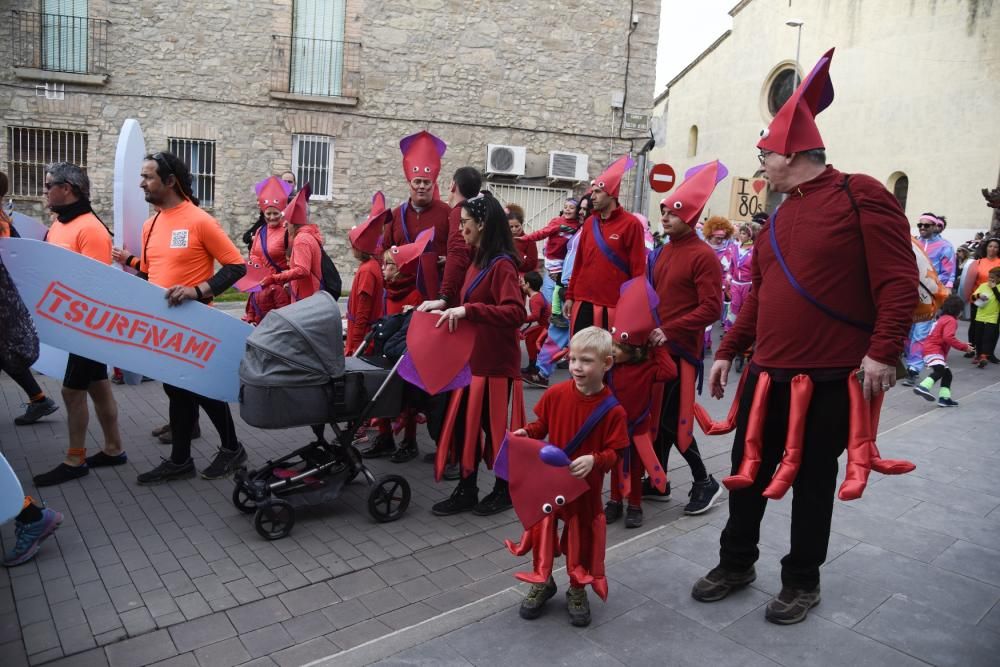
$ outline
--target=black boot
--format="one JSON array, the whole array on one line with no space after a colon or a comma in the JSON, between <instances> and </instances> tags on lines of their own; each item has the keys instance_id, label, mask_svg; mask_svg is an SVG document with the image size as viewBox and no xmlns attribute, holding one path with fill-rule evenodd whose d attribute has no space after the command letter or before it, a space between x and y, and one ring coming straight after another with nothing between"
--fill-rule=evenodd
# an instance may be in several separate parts
<instances>
[{"instance_id":1,"label":"black boot","mask_svg":"<svg viewBox=\"0 0 1000 667\"><path fill-rule=\"evenodd\" d=\"M448 516L473 510L477 506L478 500L478 489L475 483L475 478L470 478L466 478L461 480L448 499L438 502L432 506L432 513L438 516Z\"/></svg>"},{"instance_id":2,"label":"black boot","mask_svg":"<svg viewBox=\"0 0 1000 667\"><path fill-rule=\"evenodd\" d=\"M512 507L512 502L509 493L508 483L504 480L498 478L492 491L486 496L474 507L473 511L476 515L483 516L487 516L499 513Z\"/></svg>"}]
</instances>

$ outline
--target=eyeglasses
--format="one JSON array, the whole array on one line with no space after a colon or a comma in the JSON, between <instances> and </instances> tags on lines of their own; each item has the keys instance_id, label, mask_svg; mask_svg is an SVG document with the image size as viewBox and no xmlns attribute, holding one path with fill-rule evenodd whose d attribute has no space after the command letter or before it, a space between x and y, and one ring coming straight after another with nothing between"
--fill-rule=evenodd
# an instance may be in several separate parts
<instances>
[{"instance_id":1,"label":"eyeglasses","mask_svg":"<svg viewBox=\"0 0 1000 667\"><path fill-rule=\"evenodd\" d=\"M154 161L168 173L173 174L175 173L170 164L167 160L163 152L157 152L149 157Z\"/></svg>"},{"instance_id":2,"label":"eyeglasses","mask_svg":"<svg viewBox=\"0 0 1000 667\"><path fill-rule=\"evenodd\" d=\"M47 191L51 190L54 187L60 185L67 184L67 181L55 181L51 182L47 182L43 184L44 189Z\"/></svg>"},{"instance_id":3,"label":"eyeglasses","mask_svg":"<svg viewBox=\"0 0 1000 667\"><path fill-rule=\"evenodd\" d=\"M758 159L761 165L763 165L767 157L774 152L761 150L758 154Z\"/></svg>"},{"instance_id":4,"label":"eyeglasses","mask_svg":"<svg viewBox=\"0 0 1000 667\"><path fill-rule=\"evenodd\" d=\"M932 225L929 223L919 223L915 226L918 228L930 228Z\"/></svg>"}]
</instances>

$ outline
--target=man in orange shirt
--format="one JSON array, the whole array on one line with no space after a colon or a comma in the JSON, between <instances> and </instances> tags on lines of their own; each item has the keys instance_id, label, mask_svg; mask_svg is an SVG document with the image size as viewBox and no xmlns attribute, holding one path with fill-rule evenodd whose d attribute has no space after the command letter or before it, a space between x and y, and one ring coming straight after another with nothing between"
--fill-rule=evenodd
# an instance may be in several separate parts
<instances>
[{"instance_id":1,"label":"man in orange shirt","mask_svg":"<svg viewBox=\"0 0 1000 667\"><path fill-rule=\"evenodd\" d=\"M146 201L159 210L155 216L144 223L141 254L136 257L121 249L114 249L114 259L145 273L150 282L166 289L165 297L172 307L190 299L210 303L213 297L227 289L246 273L245 263L239 251L215 219L197 206L198 202L191 189L192 178L188 166L172 153L162 152L146 156L140 174ZM205 480L226 477L247 460L243 446L238 442L230 409L227 403L199 395L182 388L164 384L164 389L169 399L169 415L172 438L172 455L154 469L138 476L138 484L152 484L193 476L195 469L191 453L191 439L199 408L203 409L219 432L221 446L212 463L199 473ZM217 260L223 266L217 271L213 270Z\"/></svg>"},{"instance_id":2,"label":"man in orange shirt","mask_svg":"<svg viewBox=\"0 0 1000 667\"><path fill-rule=\"evenodd\" d=\"M67 411L69 446L65 460L52 470L34 477L34 484L39 487L54 485L87 475L90 467L123 465L128 458L122 449L122 442L118 424L118 410L108 377L106 364L70 353L63 382L62 394ZM46 170L44 185L48 206L57 217L45 238L48 242L106 264L111 262L112 239L110 233L90 207L90 180L80 167L63 162L49 165ZM89 420L88 395L92 398L105 441L102 451L87 458L85 445Z\"/></svg>"}]
</instances>

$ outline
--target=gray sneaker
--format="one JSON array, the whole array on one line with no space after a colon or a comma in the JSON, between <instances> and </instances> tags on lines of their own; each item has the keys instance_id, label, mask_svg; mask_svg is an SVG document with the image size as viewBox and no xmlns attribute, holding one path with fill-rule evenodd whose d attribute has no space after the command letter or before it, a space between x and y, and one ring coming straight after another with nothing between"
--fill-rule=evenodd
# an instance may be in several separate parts
<instances>
[{"instance_id":1,"label":"gray sneaker","mask_svg":"<svg viewBox=\"0 0 1000 667\"><path fill-rule=\"evenodd\" d=\"M50 398L47 397L39 401L33 401L25 404L25 410L24 414L15 418L13 422L17 425L27 425L34 424L42 418L55 412L58 410L58 405Z\"/></svg>"},{"instance_id":2,"label":"gray sneaker","mask_svg":"<svg viewBox=\"0 0 1000 667\"><path fill-rule=\"evenodd\" d=\"M551 576L544 584L532 584L526 596L520 605L519 612L520 617L527 620L533 620L538 618L542 613L546 602L554 596L557 591L556 585Z\"/></svg>"},{"instance_id":3,"label":"gray sneaker","mask_svg":"<svg viewBox=\"0 0 1000 667\"><path fill-rule=\"evenodd\" d=\"M247 455L243 446L241 444L238 449L234 451L223 449L219 449L212 462L204 469L200 472L200 476L204 479L212 480L226 477L232 474L240 467L245 467L247 460Z\"/></svg>"},{"instance_id":4,"label":"gray sneaker","mask_svg":"<svg viewBox=\"0 0 1000 667\"><path fill-rule=\"evenodd\" d=\"M684 514L689 515L697 515L708 511L714 506L715 502L722 494L722 489L720 484L710 475L706 481L694 483L689 493L690 502L684 507Z\"/></svg>"},{"instance_id":5,"label":"gray sneaker","mask_svg":"<svg viewBox=\"0 0 1000 667\"><path fill-rule=\"evenodd\" d=\"M571 625L578 627L585 627L589 625L591 621L591 612L586 589L573 587L571 586L567 591L566 595L567 601L567 609Z\"/></svg>"},{"instance_id":6,"label":"gray sneaker","mask_svg":"<svg viewBox=\"0 0 1000 667\"><path fill-rule=\"evenodd\" d=\"M795 589L783 586L778 596L771 600L766 607L765 616L768 621L776 624L787 625L798 623L804 620L808 614L809 610L820 603L820 587L818 586L813 590L809 591L801 589Z\"/></svg>"},{"instance_id":7,"label":"gray sneaker","mask_svg":"<svg viewBox=\"0 0 1000 667\"><path fill-rule=\"evenodd\" d=\"M712 602L721 600L727 596L733 591L746 586L756 580L755 568L753 566L742 572L733 571L717 566L696 582L692 590L692 597L701 602Z\"/></svg>"},{"instance_id":8,"label":"gray sneaker","mask_svg":"<svg viewBox=\"0 0 1000 667\"><path fill-rule=\"evenodd\" d=\"M137 480L138 484L143 485L157 484L169 481L191 477L195 476L195 467L192 459L190 457L185 463L179 464L174 463L169 459L163 459L161 463L151 471L138 475Z\"/></svg>"}]
</instances>

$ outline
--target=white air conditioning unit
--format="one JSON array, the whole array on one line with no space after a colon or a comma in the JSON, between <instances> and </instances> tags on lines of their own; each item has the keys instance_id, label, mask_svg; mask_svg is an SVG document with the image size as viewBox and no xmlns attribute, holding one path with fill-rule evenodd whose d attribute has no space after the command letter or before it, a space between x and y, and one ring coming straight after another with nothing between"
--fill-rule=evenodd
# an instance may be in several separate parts
<instances>
[{"instance_id":1,"label":"white air conditioning unit","mask_svg":"<svg viewBox=\"0 0 1000 667\"><path fill-rule=\"evenodd\" d=\"M549 151L548 179L582 182L589 180L588 167L588 156L584 154L558 151Z\"/></svg>"},{"instance_id":2,"label":"white air conditioning unit","mask_svg":"<svg viewBox=\"0 0 1000 667\"><path fill-rule=\"evenodd\" d=\"M487 144L486 173L490 175L517 176L523 176L525 172L526 152L526 147L520 146L501 145Z\"/></svg>"}]
</instances>

